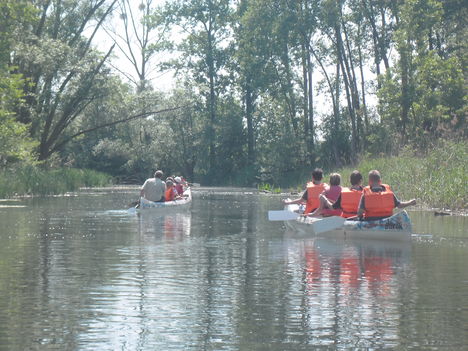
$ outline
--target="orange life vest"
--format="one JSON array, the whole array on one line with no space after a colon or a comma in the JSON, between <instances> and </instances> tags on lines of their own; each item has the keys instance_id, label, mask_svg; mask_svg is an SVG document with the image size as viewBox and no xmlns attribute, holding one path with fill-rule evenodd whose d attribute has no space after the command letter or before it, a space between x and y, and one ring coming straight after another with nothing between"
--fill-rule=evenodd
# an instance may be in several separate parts
<instances>
[{"instance_id":1,"label":"orange life vest","mask_svg":"<svg viewBox=\"0 0 468 351\"><path fill-rule=\"evenodd\" d=\"M307 214L313 211L318 208L320 204L319 199L319 195L326 189L327 185L326 183L322 183L317 185L310 181L307 185L307 201L306 208L304 213Z\"/></svg>"},{"instance_id":2,"label":"orange life vest","mask_svg":"<svg viewBox=\"0 0 468 351\"><path fill-rule=\"evenodd\" d=\"M172 187L168 188L165 192L165 201L174 201L175 197L173 188Z\"/></svg>"},{"instance_id":3,"label":"orange life vest","mask_svg":"<svg viewBox=\"0 0 468 351\"><path fill-rule=\"evenodd\" d=\"M395 206L394 199L394 195L390 187L385 184L381 185L385 187L385 191L379 192L372 192L370 186L366 186L363 191L363 193L365 204L364 218L375 217L387 217L393 215L393 209Z\"/></svg>"},{"instance_id":4,"label":"orange life vest","mask_svg":"<svg viewBox=\"0 0 468 351\"><path fill-rule=\"evenodd\" d=\"M341 193L341 205L342 211L341 216L345 218L356 216L359 204L362 194L362 190L358 190L346 188L344 188Z\"/></svg>"}]
</instances>

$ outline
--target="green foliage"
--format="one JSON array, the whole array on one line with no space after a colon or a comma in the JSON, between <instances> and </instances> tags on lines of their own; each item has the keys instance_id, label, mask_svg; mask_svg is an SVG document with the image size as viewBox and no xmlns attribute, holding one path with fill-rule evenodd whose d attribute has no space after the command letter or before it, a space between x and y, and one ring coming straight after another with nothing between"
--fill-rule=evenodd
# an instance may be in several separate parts
<instances>
[{"instance_id":1,"label":"green foliage","mask_svg":"<svg viewBox=\"0 0 468 351\"><path fill-rule=\"evenodd\" d=\"M268 183L262 183L257 186L257 187L259 191L264 191L272 193L278 194L282 192L281 188L277 187Z\"/></svg>"},{"instance_id":2,"label":"green foliage","mask_svg":"<svg viewBox=\"0 0 468 351\"><path fill-rule=\"evenodd\" d=\"M23 81L20 75L10 73L9 69L0 67L0 167L5 166L10 163L21 160L28 160L32 158L32 150L35 144L28 136L28 126L19 122L15 118L14 107L23 97L21 88Z\"/></svg>"},{"instance_id":3,"label":"green foliage","mask_svg":"<svg viewBox=\"0 0 468 351\"><path fill-rule=\"evenodd\" d=\"M64 168L48 170L44 170L36 166L30 165L18 165L13 168L6 170L0 171L0 198L10 197L20 195L43 195L62 194L66 192L76 190L81 187L103 186L111 184L111 177L106 174L86 169L78 169Z\"/></svg>"},{"instance_id":4,"label":"green foliage","mask_svg":"<svg viewBox=\"0 0 468 351\"><path fill-rule=\"evenodd\" d=\"M355 168L344 168L337 170L341 174L345 185L349 185L348 175L356 168L362 173L366 182L366 174L371 170L376 169L381 171L383 182L389 184L400 199L405 200L415 197L421 205L428 207L449 208L466 208L468 203L468 175L466 171L466 166L468 159L468 142L441 142L432 145L425 154L411 148L404 149L399 156L375 158L368 158L357 164Z\"/></svg>"},{"instance_id":5,"label":"green foliage","mask_svg":"<svg viewBox=\"0 0 468 351\"><path fill-rule=\"evenodd\" d=\"M361 159L400 154L400 162L410 162L402 151L409 147L419 153L431 148L435 140L466 140L467 91L467 61L466 30L467 7L462 1L420 0L396 1L268 0L186 0L168 1L162 7L141 6L132 21L127 17L131 1L121 1L119 24L125 22L139 39L125 51L138 76L133 85L123 83L106 63L112 60L112 45L107 45L105 55L92 46L92 32L105 25L116 2L88 2L79 0L38 2L2 0L0 7L0 167L11 167L14 162L40 160L42 166L89 168L106 172L124 182L140 182L159 168L170 174L177 173L206 184L250 185L265 183L287 186L309 177L310 170L317 166L330 169L356 163ZM175 69L179 84L174 90L163 94L152 90L148 78L150 71ZM178 110L136 119L130 117L141 113L179 106ZM149 64L149 59L171 51L170 59L158 66ZM118 41L121 48L130 40L123 34Z\"/></svg>"}]
</instances>

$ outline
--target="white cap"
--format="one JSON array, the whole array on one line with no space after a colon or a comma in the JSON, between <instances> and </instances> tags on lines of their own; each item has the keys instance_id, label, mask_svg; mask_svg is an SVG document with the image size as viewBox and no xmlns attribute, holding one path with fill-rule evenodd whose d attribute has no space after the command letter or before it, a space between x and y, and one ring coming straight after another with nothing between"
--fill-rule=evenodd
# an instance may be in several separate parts
<instances>
[{"instance_id":1,"label":"white cap","mask_svg":"<svg viewBox=\"0 0 468 351\"><path fill-rule=\"evenodd\" d=\"M174 180L178 183L182 182L181 181L181 178L179 177L175 177Z\"/></svg>"}]
</instances>

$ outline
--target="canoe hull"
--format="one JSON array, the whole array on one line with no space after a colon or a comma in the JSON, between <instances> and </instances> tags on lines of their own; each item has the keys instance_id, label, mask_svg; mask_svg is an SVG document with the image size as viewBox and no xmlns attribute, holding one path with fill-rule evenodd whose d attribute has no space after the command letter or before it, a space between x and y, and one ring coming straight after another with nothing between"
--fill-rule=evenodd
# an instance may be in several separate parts
<instances>
[{"instance_id":1,"label":"canoe hull","mask_svg":"<svg viewBox=\"0 0 468 351\"><path fill-rule=\"evenodd\" d=\"M140 199L140 205L138 209L139 213L146 212L169 212L187 209L191 206L192 198L191 189L189 188L184 191L184 198L179 200L163 202L154 202L147 200L143 198Z\"/></svg>"},{"instance_id":2,"label":"canoe hull","mask_svg":"<svg viewBox=\"0 0 468 351\"><path fill-rule=\"evenodd\" d=\"M406 241L411 239L412 228L411 221L406 211L402 211L388 218L375 221L346 221L342 227L326 232L320 234L321 237L328 237L348 239L361 239ZM285 221L286 226L296 231L309 235L317 235L313 230L312 223L320 219L309 217L301 217L295 220ZM294 206L289 205L284 209L295 210Z\"/></svg>"}]
</instances>

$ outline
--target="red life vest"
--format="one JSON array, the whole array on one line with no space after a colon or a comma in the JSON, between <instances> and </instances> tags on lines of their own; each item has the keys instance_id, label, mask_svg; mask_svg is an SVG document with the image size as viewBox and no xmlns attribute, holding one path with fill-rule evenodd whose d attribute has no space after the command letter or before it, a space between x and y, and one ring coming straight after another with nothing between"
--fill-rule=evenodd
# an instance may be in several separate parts
<instances>
[{"instance_id":1,"label":"red life vest","mask_svg":"<svg viewBox=\"0 0 468 351\"><path fill-rule=\"evenodd\" d=\"M306 208L304 213L307 214L313 211L318 208L320 204L319 199L319 195L326 189L327 185L326 183L314 184L313 182L309 182L307 185L307 201Z\"/></svg>"},{"instance_id":2,"label":"red life vest","mask_svg":"<svg viewBox=\"0 0 468 351\"><path fill-rule=\"evenodd\" d=\"M175 197L173 188L172 186L166 190L165 193L165 201L174 201Z\"/></svg>"},{"instance_id":3,"label":"red life vest","mask_svg":"<svg viewBox=\"0 0 468 351\"><path fill-rule=\"evenodd\" d=\"M362 190L358 190L346 188L344 188L341 193L341 205L342 211L341 216L345 218L356 216L359 204L362 194Z\"/></svg>"},{"instance_id":4,"label":"red life vest","mask_svg":"<svg viewBox=\"0 0 468 351\"><path fill-rule=\"evenodd\" d=\"M385 187L385 191L377 192L372 192L370 186L366 186L363 191L363 193L365 204L364 218L375 217L390 217L393 213L393 209L395 206L394 195L389 186L385 184L381 186Z\"/></svg>"}]
</instances>

